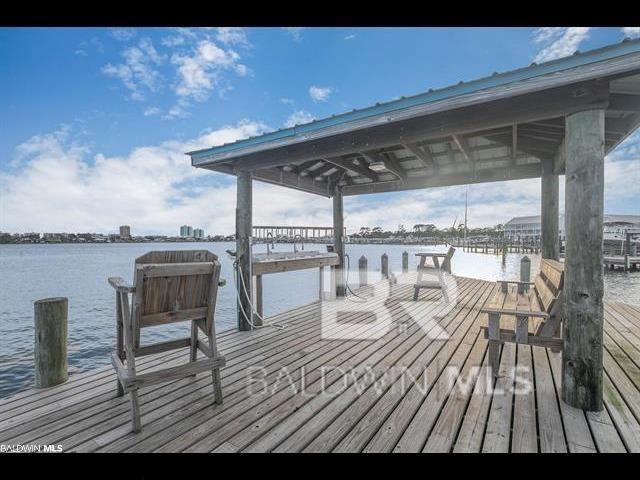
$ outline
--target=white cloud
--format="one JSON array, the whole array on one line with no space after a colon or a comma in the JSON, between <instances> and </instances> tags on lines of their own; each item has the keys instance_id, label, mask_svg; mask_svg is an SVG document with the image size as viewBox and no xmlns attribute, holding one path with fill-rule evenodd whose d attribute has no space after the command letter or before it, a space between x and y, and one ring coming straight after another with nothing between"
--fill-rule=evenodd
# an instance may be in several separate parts
<instances>
[{"instance_id":1,"label":"white cloud","mask_svg":"<svg viewBox=\"0 0 640 480\"><path fill-rule=\"evenodd\" d=\"M356 34L351 34L346 36L343 38L346 40L351 40L356 38Z\"/></svg>"},{"instance_id":2,"label":"white cloud","mask_svg":"<svg viewBox=\"0 0 640 480\"><path fill-rule=\"evenodd\" d=\"M157 107L150 107L146 109L143 111L144 116L153 116L157 115L161 113L161 109Z\"/></svg>"},{"instance_id":3,"label":"white cloud","mask_svg":"<svg viewBox=\"0 0 640 480\"><path fill-rule=\"evenodd\" d=\"M625 36L632 38L640 37L640 27L623 27L623 32Z\"/></svg>"},{"instance_id":4,"label":"white cloud","mask_svg":"<svg viewBox=\"0 0 640 480\"><path fill-rule=\"evenodd\" d=\"M314 120L316 118L307 111L301 110L294 112L290 115L285 123L285 127L289 128L298 125L308 123Z\"/></svg>"},{"instance_id":5,"label":"white cloud","mask_svg":"<svg viewBox=\"0 0 640 480\"><path fill-rule=\"evenodd\" d=\"M144 99L144 92L147 91L155 92L159 89L162 76L156 67L164 62L165 56L158 53L151 40L147 38L143 38L138 42L137 46L128 47L122 53L125 62L114 65L110 63L102 67L102 72L106 75L121 80L125 87L130 90L130 95L133 100L140 100Z\"/></svg>"},{"instance_id":6,"label":"white cloud","mask_svg":"<svg viewBox=\"0 0 640 480\"><path fill-rule=\"evenodd\" d=\"M534 43L542 45L543 48L536 54L534 61L538 63L544 62L571 55L576 51L582 42L588 38L590 27L543 27L535 30L533 36Z\"/></svg>"},{"instance_id":7,"label":"white cloud","mask_svg":"<svg viewBox=\"0 0 640 480\"><path fill-rule=\"evenodd\" d=\"M238 45L247 46L248 42L245 30L240 27L219 27L217 30L217 34L216 36L217 40L227 45L238 44Z\"/></svg>"},{"instance_id":8,"label":"white cloud","mask_svg":"<svg viewBox=\"0 0 640 480\"><path fill-rule=\"evenodd\" d=\"M133 29L124 28L120 28L118 29L114 29L111 31L111 35L116 39L119 41L127 41L134 37L136 35L136 31Z\"/></svg>"},{"instance_id":9,"label":"white cloud","mask_svg":"<svg viewBox=\"0 0 640 480\"><path fill-rule=\"evenodd\" d=\"M300 41L302 38L302 32L304 29L304 27L282 27L282 31L283 30L288 34L296 41Z\"/></svg>"},{"instance_id":10,"label":"white cloud","mask_svg":"<svg viewBox=\"0 0 640 480\"><path fill-rule=\"evenodd\" d=\"M232 233L234 229L235 185L231 177L193 168L184 152L229 142L264 132L266 127L258 122L243 122L208 132L188 142L167 141L155 146L140 147L123 156L108 156L99 153L90 157L87 147L70 143L70 133L67 127L51 134L34 136L15 150L21 167L13 173L0 173L0 193L2 217L0 231L45 231L110 232L122 223L131 223L135 232L139 234L148 233L175 234L176 229L186 218L195 224L203 225L208 232ZM261 193L263 189L256 189L257 199Z\"/></svg>"},{"instance_id":11,"label":"white cloud","mask_svg":"<svg viewBox=\"0 0 640 480\"><path fill-rule=\"evenodd\" d=\"M173 64L177 66L178 81L174 86L174 91L179 97L190 98L196 101L204 101L218 84L220 79L220 74L225 70L231 70L241 77L247 74L247 67L239 62L240 57L236 51L222 49L209 40L201 40L190 55L180 54L174 54L171 60Z\"/></svg>"},{"instance_id":12,"label":"white cloud","mask_svg":"<svg viewBox=\"0 0 640 480\"><path fill-rule=\"evenodd\" d=\"M314 85L309 88L309 94L315 102L322 101L326 101L332 92L332 89L328 87L319 87Z\"/></svg>"}]
</instances>

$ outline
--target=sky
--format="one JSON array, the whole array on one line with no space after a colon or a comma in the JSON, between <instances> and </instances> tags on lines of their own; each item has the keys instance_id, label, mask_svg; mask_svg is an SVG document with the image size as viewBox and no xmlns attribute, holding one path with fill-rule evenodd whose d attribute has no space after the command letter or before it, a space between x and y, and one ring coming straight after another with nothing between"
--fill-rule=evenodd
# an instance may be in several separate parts
<instances>
[{"instance_id":1,"label":"sky","mask_svg":"<svg viewBox=\"0 0 640 480\"><path fill-rule=\"evenodd\" d=\"M640 27L440 28L0 28L0 232L116 232L119 225L130 224L133 235L159 234L176 235L182 223L204 228L206 234L230 234L234 232L235 204L235 177L191 167L187 151L212 146L409 95L529 65L618 42L625 37L640 37ZM392 229L424 222L447 228L464 217L464 186L350 197L344 199L345 223L349 234L364 226ZM540 213L540 182L536 179L468 186L470 228L503 224L514 216ZM332 225L331 199L254 181L253 224ZM605 213L640 214L640 158L640 132L636 132L606 158ZM564 190L561 180L561 209Z\"/></svg>"}]
</instances>

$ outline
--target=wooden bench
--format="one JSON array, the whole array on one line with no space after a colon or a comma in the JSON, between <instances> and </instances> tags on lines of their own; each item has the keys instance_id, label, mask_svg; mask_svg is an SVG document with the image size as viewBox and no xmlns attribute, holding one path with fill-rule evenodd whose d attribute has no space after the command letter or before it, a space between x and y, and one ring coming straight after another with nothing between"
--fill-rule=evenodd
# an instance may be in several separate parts
<instances>
[{"instance_id":1,"label":"wooden bench","mask_svg":"<svg viewBox=\"0 0 640 480\"><path fill-rule=\"evenodd\" d=\"M498 376L500 347L503 342L509 342L550 348L554 351L560 351L563 345L560 328L563 311L563 297L564 265L556 260L542 259L540 267L540 272L533 282L505 281L498 281L499 289L487 307L480 310L488 315L488 326L482 327L485 338L489 338L489 363L495 376Z\"/></svg>"}]
</instances>

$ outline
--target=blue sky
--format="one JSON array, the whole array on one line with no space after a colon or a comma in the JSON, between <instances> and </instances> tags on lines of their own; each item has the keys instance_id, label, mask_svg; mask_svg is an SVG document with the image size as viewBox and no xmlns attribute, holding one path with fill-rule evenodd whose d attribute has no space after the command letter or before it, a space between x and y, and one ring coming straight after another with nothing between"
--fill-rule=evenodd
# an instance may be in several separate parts
<instances>
[{"instance_id":1,"label":"blue sky","mask_svg":"<svg viewBox=\"0 0 640 480\"><path fill-rule=\"evenodd\" d=\"M190 29L140 28L8 28L0 29L1 96L0 123L0 231L114 231L119 223L132 223L134 234L155 233L173 234L182 222L202 226L210 233L233 232L234 179L193 169L183 151L193 147L204 147L396 98L518 67L621 41L624 36L639 36L640 27L612 28L553 28L232 28ZM346 199L345 205L347 229L356 230L362 225L392 227L426 222L448 227L459 213L463 202L460 187ZM470 187L471 227L505 222L511 214L535 214L539 210L539 181L526 181ZM330 224L330 202L312 195L256 184L255 222ZM607 161L612 181L621 178L629 182L627 189L607 188L606 209L610 213L638 213L638 177L629 162L639 154L637 134ZM491 205L502 205L500 218ZM391 205L396 213L392 218L386 213Z\"/></svg>"}]
</instances>

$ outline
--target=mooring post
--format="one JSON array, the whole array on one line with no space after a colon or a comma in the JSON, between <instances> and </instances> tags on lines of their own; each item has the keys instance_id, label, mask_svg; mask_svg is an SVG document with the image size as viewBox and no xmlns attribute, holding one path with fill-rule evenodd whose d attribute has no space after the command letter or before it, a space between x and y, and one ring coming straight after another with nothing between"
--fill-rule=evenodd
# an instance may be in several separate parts
<instances>
[{"instance_id":1,"label":"mooring post","mask_svg":"<svg viewBox=\"0 0 640 480\"><path fill-rule=\"evenodd\" d=\"M362 255L359 260L358 264L359 274L359 286L362 287L367 285L368 284L367 273L368 275L367 268L367 258L363 255Z\"/></svg>"},{"instance_id":2,"label":"mooring post","mask_svg":"<svg viewBox=\"0 0 640 480\"><path fill-rule=\"evenodd\" d=\"M520 265L520 282L530 282L531 261L528 256L524 256L521 260ZM529 291L529 286L523 283L518 286L518 293L523 293Z\"/></svg>"},{"instance_id":3,"label":"mooring post","mask_svg":"<svg viewBox=\"0 0 640 480\"><path fill-rule=\"evenodd\" d=\"M68 299L63 297L36 300L34 304L35 344L35 379L36 387L41 388L50 387L65 382L68 378L67 339Z\"/></svg>"},{"instance_id":4,"label":"mooring post","mask_svg":"<svg viewBox=\"0 0 640 480\"><path fill-rule=\"evenodd\" d=\"M408 273L408 252L406 251L405 250L402 254L402 273Z\"/></svg>"},{"instance_id":5,"label":"mooring post","mask_svg":"<svg viewBox=\"0 0 640 480\"><path fill-rule=\"evenodd\" d=\"M575 113L566 117L565 126L565 210L566 246L564 292L565 299L563 324L562 387L562 397L565 402L574 407L590 411L602 411L603 405L603 234L605 115L602 108Z\"/></svg>"},{"instance_id":6,"label":"mooring post","mask_svg":"<svg viewBox=\"0 0 640 480\"><path fill-rule=\"evenodd\" d=\"M388 257L386 253L383 253L381 257L381 275L382 279L388 279L389 277L388 261Z\"/></svg>"}]
</instances>

